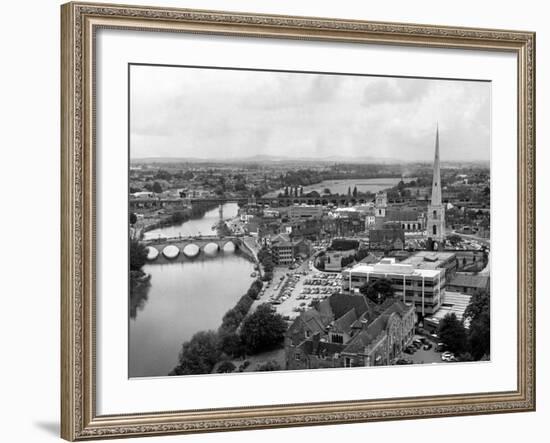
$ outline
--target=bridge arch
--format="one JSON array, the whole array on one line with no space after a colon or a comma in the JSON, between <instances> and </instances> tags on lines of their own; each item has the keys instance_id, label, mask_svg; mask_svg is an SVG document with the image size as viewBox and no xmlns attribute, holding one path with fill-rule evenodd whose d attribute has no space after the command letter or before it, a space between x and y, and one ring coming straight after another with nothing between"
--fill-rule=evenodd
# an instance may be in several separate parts
<instances>
[{"instance_id":1,"label":"bridge arch","mask_svg":"<svg viewBox=\"0 0 550 443\"><path fill-rule=\"evenodd\" d=\"M233 252L240 248L239 247L237 243L234 240L230 239L226 241L222 241L221 246L220 244L220 249L225 252Z\"/></svg>"},{"instance_id":2,"label":"bridge arch","mask_svg":"<svg viewBox=\"0 0 550 443\"><path fill-rule=\"evenodd\" d=\"M205 254L210 255L215 255L219 252L220 248L220 246L217 242L211 241L212 242L207 242L202 248L202 250Z\"/></svg>"},{"instance_id":3,"label":"bridge arch","mask_svg":"<svg viewBox=\"0 0 550 443\"><path fill-rule=\"evenodd\" d=\"M189 258L193 258L199 255L200 253L200 247L197 245L193 243L189 243L183 248L183 252L185 256Z\"/></svg>"},{"instance_id":4,"label":"bridge arch","mask_svg":"<svg viewBox=\"0 0 550 443\"><path fill-rule=\"evenodd\" d=\"M166 245L161 253L168 259L173 259L177 258L180 252L180 250L177 246L173 245Z\"/></svg>"},{"instance_id":5,"label":"bridge arch","mask_svg":"<svg viewBox=\"0 0 550 443\"><path fill-rule=\"evenodd\" d=\"M152 261L158 258L159 252L155 247L151 246L147 246L146 248L147 254L147 260Z\"/></svg>"}]
</instances>

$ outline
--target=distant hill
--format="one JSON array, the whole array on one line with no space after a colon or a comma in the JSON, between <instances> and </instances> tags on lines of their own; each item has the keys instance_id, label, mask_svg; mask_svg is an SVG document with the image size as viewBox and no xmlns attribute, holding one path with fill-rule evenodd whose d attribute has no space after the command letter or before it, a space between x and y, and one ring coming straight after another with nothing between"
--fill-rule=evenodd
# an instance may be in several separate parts
<instances>
[{"instance_id":1,"label":"distant hill","mask_svg":"<svg viewBox=\"0 0 550 443\"><path fill-rule=\"evenodd\" d=\"M322 162L327 163L362 163L395 164L402 163L402 161L388 158L364 157L346 157L338 156L322 157L318 158L314 157L292 157L264 155L251 156L236 158L227 158L211 159L188 157L160 157L138 158L131 159L131 163L223 163L317 163Z\"/></svg>"}]
</instances>

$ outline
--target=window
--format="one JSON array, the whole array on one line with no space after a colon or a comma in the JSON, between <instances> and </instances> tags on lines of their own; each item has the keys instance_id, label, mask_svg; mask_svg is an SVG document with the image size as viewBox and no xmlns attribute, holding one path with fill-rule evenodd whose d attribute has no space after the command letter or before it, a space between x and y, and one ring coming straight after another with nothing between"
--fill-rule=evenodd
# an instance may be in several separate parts
<instances>
[{"instance_id":1,"label":"window","mask_svg":"<svg viewBox=\"0 0 550 443\"><path fill-rule=\"evenodd\" d=\"M433 231L433 235L436 235L437 233L437 229L436 225L433 225L432 229Z\"/></svg>"},{"instance_id":2,"label":"window","mask_svg":"<svg viewBox=\"0 0 550 443\"><path fill-rule=\"evenodd\" d=\"M348 357L345 357L344 362L344 367L352 367L352 359Z\"/></svg>"},{"instance_id":3,"label":"window","mask_svg":"<svg viewBox=\"0 0 550 443\"><path fill-rule=\"evenodd\" d=\"M296 361L300 361L301 359L301 354L297 353L295 355L295 359Z\"/></svg>"},{"instance_id":4,"label":"window","mask_svg":"<svg viewBox=\"0 0 550 443\"><path fill-rule=\"evenodd\" d=\"M332 343L343 344L343 338L342 334L334 333L332 333L331 336L331 341Z\"/></svg>"},{"instance_id":5,"label":"window","mask_svg":"<svg viewBox=\"0 0 550 443\"><path fill-rule=\"evenodd\" d=\"M308 330L306 330L305 333L305 337L308 338L311 336L311 332Z\"/></svg>"}]
</instances>

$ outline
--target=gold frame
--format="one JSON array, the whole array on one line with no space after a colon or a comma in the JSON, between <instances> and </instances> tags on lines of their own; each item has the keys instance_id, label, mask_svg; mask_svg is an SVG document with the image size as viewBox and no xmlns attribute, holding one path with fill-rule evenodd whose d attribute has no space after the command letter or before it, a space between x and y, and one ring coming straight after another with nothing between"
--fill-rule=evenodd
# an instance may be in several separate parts
<instances>
[{"instance_id":1,"label":"gold frame","mask_svg":"<svg viewBox=\"0 0 550 443\"><path fill-rule=\"evenodd\" d=\"M526 411L535 411L535 34L530 32L448 27L425 25L370 22L335 19L261 15L257 14L82 3L69 3L61 6L61 73L62 83L61 112L62 168L61 241L62 292L61 313L61 436L70 441L113 437L189 433L418 418ZM518 63L518 382L516 391L393 399L301 404L105 416L97 416L95 410L95 316L94 312L95 294L94 82L93 69L94 31L100 27L314 40L506 51L517 54Z\"/></svg>"}]
</instances>

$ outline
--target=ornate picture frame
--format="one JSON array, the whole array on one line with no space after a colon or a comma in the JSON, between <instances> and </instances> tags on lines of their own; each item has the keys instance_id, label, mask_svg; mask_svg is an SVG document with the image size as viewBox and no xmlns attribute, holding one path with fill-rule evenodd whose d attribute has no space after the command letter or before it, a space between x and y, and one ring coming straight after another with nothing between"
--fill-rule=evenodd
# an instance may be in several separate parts
<instances>
[{"instance_id":1,"label":"ornate picture frame","mask_svg":"<svg viewBox=\"0 0 550 443\"><path fill-rule=\"evenodd\" d=\"M531 32L465 28L428 25L386 23L320 18L277 16L241 13L129 6L73 2L61 6L62 35L61 46L62 105L61 248L62 289L61 324L61 436L70 441L103 438L205 432L436 417L531 411L535 409L535 34ZM518 123L517 146L518 169L517 296L517 389L513 391L369 400L304 403L283 405L154 412L134 414L130 412L118 415L98 415L96 411L96 365L95 361L96 333L96 247L95 84L96 80L94 61L96 31L104 29L139 30L230 36L246 36L278 39L365 43L430 48L468 49L509 52L517 55L517 107Z\"/></svg>"}]
</instances>

